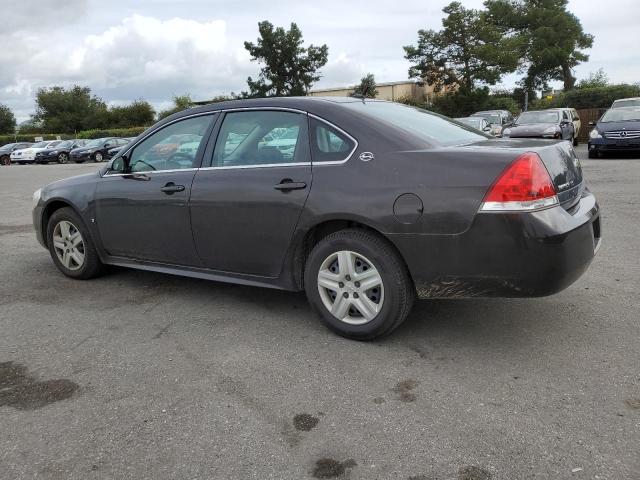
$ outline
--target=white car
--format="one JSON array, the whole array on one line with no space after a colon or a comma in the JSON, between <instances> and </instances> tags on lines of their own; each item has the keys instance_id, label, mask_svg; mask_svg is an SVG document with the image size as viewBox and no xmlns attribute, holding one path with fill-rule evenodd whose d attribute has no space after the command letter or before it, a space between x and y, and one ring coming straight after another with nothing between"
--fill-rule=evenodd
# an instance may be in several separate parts
<instances>
[{"instance_id":1,"label":"white car","mask_svg":"<svg viewBox=\"0 0 640 480\"><path fill-rule=\"evenodd\" d=\"M556 110L562 112L562 121L566 121L572 123L574 128L574 132L572 141L574 146L578 146L578 139L581 127L581 121L579 116L575 108L562 108L548 109L551 110Z\"/></svg>"},{"instance_id":2,"label":"white car","mask_svg":"<svg viewBox=\"0 0 640 480\"><path fill-rule=\"evenodd\" d=\"M14 151L10 155L11 162L20 164L31 163L35 162L36 157L36 153L56 146L62 142L59 140L52 141L45 141L39 142L35 144L28 148Z\"/></svg>"}]
</instances>

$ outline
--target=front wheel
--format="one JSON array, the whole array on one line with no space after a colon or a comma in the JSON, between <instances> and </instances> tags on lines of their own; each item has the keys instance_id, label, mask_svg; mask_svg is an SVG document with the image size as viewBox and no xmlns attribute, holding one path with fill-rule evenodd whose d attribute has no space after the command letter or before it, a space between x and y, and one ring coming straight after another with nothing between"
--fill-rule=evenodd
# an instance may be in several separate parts
<instances>
[{"instance_id":1,"label":"front wheel","mask_svg":"<svg viewBox=\"0 0 640 480\"><path fill-rule=\"evenodd\" d=\"M324 324L337 333L348 338L359 340L370 340L389 334L403 322L411 309L415 295L414 288L404 263L392 245L384 238L364 230L350 229L333 233L324 238L313 248L306 262L304 280L307 297L312 307L316 310Z\"/></svg>"},{"instance_id":2,"label":"front wheel","mask_svg":"<svg viewBox=\"0 0 640 480\"><path fill-rule=\"evenodd\" d=\"M66 207L55 211L49 220L47 227L47 243L52 259L59 270L68 277L79 279L87 279L97 276L101 271L103 267L89 233L84 223L78 214L72 208Z\"/></svg>"},{"instance_id":3,"label":"front wheel","mask_svg":"<svg viewBox=\"0 0 640 480\"><path fill-rule=\"evenodd\" d=\"M58 155L57 160L57 162L60 164L64 164L68 163L69 159L68 153L62 152Z\"/></svg>"},{"instance_id":4,"label":"front wheel","mask_svg":"<svg viewBox=\"0 0 640 480\"><path fill-rule=\"evenodd\" d=\"M102 153L98 152L96 153L95 153L93 158L94 162L99 163L97 162L102 162L104 158Z\"/></svg>"}]
</instances>

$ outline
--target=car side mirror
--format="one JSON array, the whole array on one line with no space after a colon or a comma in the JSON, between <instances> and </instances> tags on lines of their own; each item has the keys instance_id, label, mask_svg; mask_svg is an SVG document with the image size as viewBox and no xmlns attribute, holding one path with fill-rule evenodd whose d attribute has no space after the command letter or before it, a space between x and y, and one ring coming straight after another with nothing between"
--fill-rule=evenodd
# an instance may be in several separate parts
<instances>
[{"instance_id":1,"label":"car side mirror","mask_svg":"<svg viewBox=\"0 0 640 480\"><path fill-rule=\"evenodd\" d=\"M129 159L124 155L115 158L112 163L110 170L114 172L121 173L127 173L129 165Z\"/></svg>"}]
</instances>

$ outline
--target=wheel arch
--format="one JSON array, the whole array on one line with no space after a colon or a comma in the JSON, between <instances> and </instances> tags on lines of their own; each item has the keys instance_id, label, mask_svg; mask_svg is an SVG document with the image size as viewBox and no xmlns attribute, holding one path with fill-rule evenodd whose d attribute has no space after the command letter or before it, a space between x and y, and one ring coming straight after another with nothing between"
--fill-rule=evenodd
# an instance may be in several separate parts
<instances>
[{"instance_id":1,"label":"wheel arch","mask_svg":"<svg viewBox=\"0 0 640 480\"><path fill-rule=\"evenodd\" d=\"M304 288L304 273L307 259L314 246L325 237L337 231L348 229L361 229L369 232L384 239L395 250L402 262L412 282L413 280L410 270L403 255L390 238L379 229L360 219L346 218L332 218L322 220L299 232L293 242L292 255L290 255L290 267L292 286L294 289L301 290Z\"/></svg>"},{"instance_id":2,"label":"wheel arch","mask_svg":"<svg viewBox=\"0 0 640 480\"><path fill-rule=\"evenodd\" d=\"M65 200L59 199L52 199L44 207L41 220L41 224L42 238L46 247L48 248L47 239L47 229L49 221L54 212L62 208L71 208L77 214L82 218L81 214L75 206L69 202Z\"/></svg>"}]
</instances>

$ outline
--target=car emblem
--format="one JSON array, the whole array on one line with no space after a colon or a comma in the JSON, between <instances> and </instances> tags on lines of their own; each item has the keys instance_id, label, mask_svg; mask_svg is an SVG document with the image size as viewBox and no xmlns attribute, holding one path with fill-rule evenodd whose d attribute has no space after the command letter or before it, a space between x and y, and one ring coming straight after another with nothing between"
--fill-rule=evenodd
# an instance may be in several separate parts
<instances>
[{"instance_id":1,"label":"car emblem","mask_svg":"<svg viewBox=\"0 0 640 480\"><path fill-rule=\"evenodd\" d=\"M362 161L366 162L370 161L374 159L374 157L373 153L369 152L363 152L359 155L359 159Z\"/></svg>"},{"instance_id":2,"label":"car emblem","mask_svg":"<svg viewBox=\"0 0 640 480\"><path fill-rule=\"evenodd\" d=\"M623 130L624 131L621 131L619 135L621 136L619 137L625 137L627 136L627 132Z\"/></svg>"}]
</instances>

